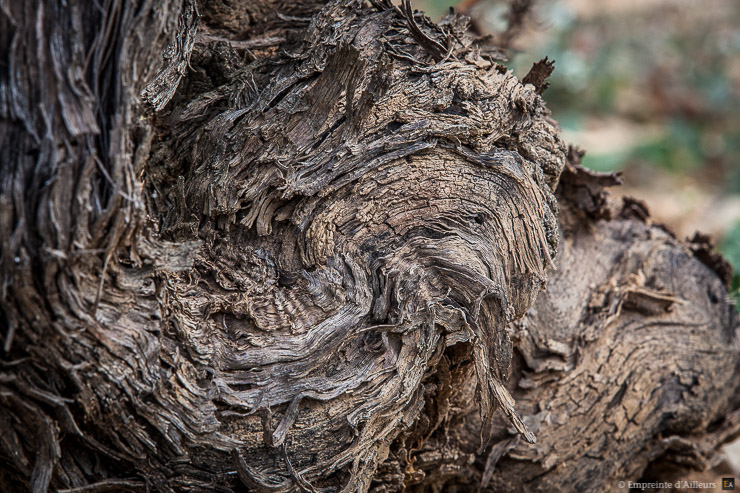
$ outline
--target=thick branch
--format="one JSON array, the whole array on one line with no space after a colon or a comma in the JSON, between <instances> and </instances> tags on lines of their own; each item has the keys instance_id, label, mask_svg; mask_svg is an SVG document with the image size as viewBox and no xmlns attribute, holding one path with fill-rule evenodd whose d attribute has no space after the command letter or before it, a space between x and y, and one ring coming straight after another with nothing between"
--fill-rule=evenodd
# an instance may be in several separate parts
<instances>
[{"instance_id":1,"label":"thick branch","mask_svg":"<svg viewBox=\"0 0 740 493\"><path fill-rule=\"evenodd\" d=\"M736 430L731 417L721 422L722 435L708 425L738 406L713 385L737 386L735 323L718 280L675 240L630 218L599 224L566 211L559 229L554 191L566 159L565 148L534 86L524 85L474 46L461 17L436 25L410 8L348 0L320 2L140 2L14 4L0 12L0 39L6 61L0 69L0 207L3 347L0 378L0 482L11 490L153 488L159 491L293 491L299 488L398 489L403 485L480 484L503 486L522 479L538 487L564 487L552 465L582 472L595 453L611 449L622 471L637 473L664 451L702 442L702 455ZM556 446L578 426L568 413L574 394L594 427L564 453ZM629 428L640 423L640 452L610 438L608 426ZM668 354L653 341L654 326L671 332L686 352ZM652 372L638 374L645 356L662 354ZM697 283L683 293L674 281L690 274ZM592 468L603 482L616 471L603 465ZM551 287L518 326L547 282ZM698 421L686 420L710 397ZM669 431L680 438L669 443L655 438ZM560 228L568 242L556 258Z\"/></svg>"}]
</instances>

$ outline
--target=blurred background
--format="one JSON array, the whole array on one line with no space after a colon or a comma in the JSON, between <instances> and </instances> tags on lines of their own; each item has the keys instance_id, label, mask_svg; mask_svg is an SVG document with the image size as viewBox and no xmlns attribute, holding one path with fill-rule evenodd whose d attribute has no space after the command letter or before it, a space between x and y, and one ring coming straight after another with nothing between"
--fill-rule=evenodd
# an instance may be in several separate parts
<instances>
[{"instance_id":1,"label":"blurred background","mask_svg":"<svg viewBox=\"0 0 740 493\"><path fill-rule=\"evenodd\" d=\"M654 221L666 224L680 238L690 237L697 230L713 235L717 247L734 267L733 296L739 302L740 274L740 0L535 0L525 23L510 45L512 56L507 65L521 79L536 61L547 56L556 62L549 89L543 95L556 120L560 122L566 141L587 151L582 165L598 171L622 171L625 184L612 192L646 200ZM453 7L471 17L475 27L481 34L505 32L510 4L507 0L413 0L413 7L426 12L436 22ZM740 440L726 449L728 466L737 478L740 474Z\"/></svg>"}]
</instances>

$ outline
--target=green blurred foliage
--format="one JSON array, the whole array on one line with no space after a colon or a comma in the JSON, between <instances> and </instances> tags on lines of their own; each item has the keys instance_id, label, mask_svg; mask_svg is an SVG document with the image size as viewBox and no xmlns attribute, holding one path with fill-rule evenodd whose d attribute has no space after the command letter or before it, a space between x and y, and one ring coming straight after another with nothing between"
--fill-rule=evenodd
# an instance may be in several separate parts
<instances>
[{"instance_id":1,"label":"green blurred foliage","mask_svg":"<svg viewBox=\"0 0 740 493\"><path fill-rule=\"evenodd\" d=\"M734 224L734 225L726 234L720 246L720 250L729 263L733 266L734 273L731 284L732 294L736 306L740 312L740 220Z\"/></svg>"},{"instance_id":2,"label":"green blurred foliage","mask_svg":"<svg viewBox=\"0 0 740 493\"><path fill-rule=\"evenodd\" d=\"M419 9L424 11L431 19L437 20L448 13L450 8L455 6L460 2L452 0L427 0L423 2L419 2ZM416 3L414 3L415 7Z\"/></svg>"}]
</instances>

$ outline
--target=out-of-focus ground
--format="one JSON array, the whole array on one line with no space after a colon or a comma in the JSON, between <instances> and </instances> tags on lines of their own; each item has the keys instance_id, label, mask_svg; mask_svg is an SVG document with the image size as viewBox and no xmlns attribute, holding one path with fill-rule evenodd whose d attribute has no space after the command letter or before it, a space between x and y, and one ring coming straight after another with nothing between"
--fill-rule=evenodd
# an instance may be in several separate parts
<instances>
[{"instance_id":1,"label":"out-of-focus ground","mask_svg":"<svg viewBox=\"0 0 740 493\"><path fill-rule=\"evenodd\" d=\"M665 224L680 238L691 237L696 230L712 234L716 245L734 267L733 296L739 301L740 273L740 0L540 0L535 2L531 17L513 44L514 54L508 65L521 79L535 62L547 56L556 62L550 88L543 95L556 120L560 121L565 140L587 151L583 165L599 171L622 171L625 184L612 192L644 199L654 221ZM503 33L509 2L490 0L413 0L414 7L425 11L436 21L452 6L465 10L481 33ZM725 448L726 463L720 472L734 474L740 490L740 440ZM711 472L689 478L698 481L716 481Z\"/></svg>"}]
</instances>

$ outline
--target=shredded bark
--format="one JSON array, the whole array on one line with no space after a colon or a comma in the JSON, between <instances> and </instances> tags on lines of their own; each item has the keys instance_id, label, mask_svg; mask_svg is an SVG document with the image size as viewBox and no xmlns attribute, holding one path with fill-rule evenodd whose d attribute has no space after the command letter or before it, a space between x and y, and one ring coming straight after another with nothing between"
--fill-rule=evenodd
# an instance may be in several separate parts
<instances>
[{"instance_id":1,"label":"shredded bark","mask_svg":"<svg viewBox=\"0 0 740 493\"><path fill-rule=\"evenodd\" d=\"M671 475L710 469L718 464L717 447L740 434L736 393L740 383L736 310L719 296L726 291L721 279L670 234L637 218L616 218L595 223L584 221L578 208L561 195L562 240L547 287L524 318L509 325L514 351L509 387L524 421L537 436L537 445L524 444L505 420L495 419L491 446L480 456L471 444L482 424L464 389L452 398L446 424L428 435L414 434L399 437L392 450L409 450L410 458L399 454L389 457L383 467L389 469L389 462L414 465L415 474L406 474L398 484L378 476L373 491L395 491L401 485L423 491L436 488L446 491L464 491L477 484L484 491L590 491L596 485L605 490L628 478L670 481ZM432 463L424 460L431 455L439 458Z\"/></svg>"},{"instance_id":2,"label":"shredded bark","mask_svg":"<svg viewBox=\"0 0 740 493\"><path fill-rule=\"evenodd\" d=\"M708 235L697 232L693 236L689 241L689 247L697 258L715 272L724 283L726 288L729 290L732 278L732 267L726 259L716 251L713 239Z\"/></svg>"},{"instance_id":3,"label":"shredded bark","mask_svg":"<svg viewBox=\"0 0 740 493\"><path fill-rule=\"evenodd\" d=\"M546 79L553 73L555 62L550 60L547 56L543 59L534 63L532 67L522 80L523 84L533 84L538 94L542 94L549 86L550 84Z\"/></svg>"},{"instance_id":4,"label":"shredded bark","mask_svg":"<svg viewBox=\"0 0 740 493\"><path fill-rule=\"evenodd\" d=\"M606 188L622 184L621 173L601 173L590 170L581 166L580 162L585 152L569 145L566 164L560 179L559 186L562 196L572 203L576 209L592 219L610 219L615 213L609 205L609 192Z\"/></svg>"},{"instance_id":5,"label":"shredded bark","mask_svg":"<svg viewBox=\"0 0 740 493\"><path fill-rule=\"evenodd\" d=\"M538 93L545 83L522 84L467 32L467 19L451 15L437 26L405 2L400 9L385 0L209 2L72 0L63 5L39 0L4 4L0 12L0 248L0 491L356 491L454 487L569 489L565 477L602 486L619 472L635 475L677 450L694 449L692 465L710 463L714 447L737 432L730 397L738 386L736 320L721 282L683 244L631 216L598 222L610 209L603 188L620 180L579 169ZM610 440L635 431L638 441ZM558 224L558 200L567 206Z\"/></svg>"}]
</instances>

